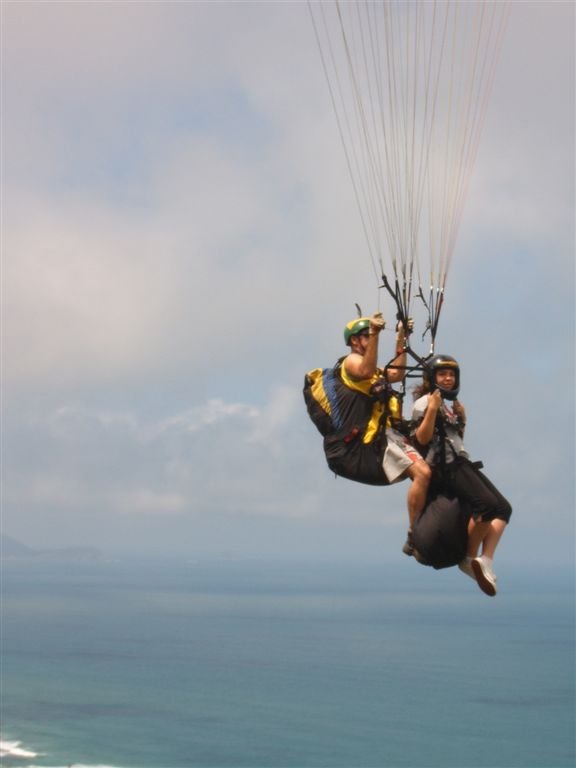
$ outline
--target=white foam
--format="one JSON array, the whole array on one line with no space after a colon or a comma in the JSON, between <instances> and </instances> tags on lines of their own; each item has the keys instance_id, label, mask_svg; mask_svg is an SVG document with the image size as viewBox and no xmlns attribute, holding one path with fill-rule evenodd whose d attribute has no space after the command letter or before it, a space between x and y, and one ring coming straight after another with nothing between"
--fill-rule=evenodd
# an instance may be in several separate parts
<instances>
[{"instance_id":1,"label":"white foam","mask_svg":"<svg viewBox=\"0 0 576 768\"><path fill-rule=\"evenodd\" d=\"M6 740L0 739L0 758L8 757L16 759L31 759L39 756L39 753L22 748L20 741ZM90 765L79 763L69 763L64 766L51 766L50 768L116 768L105 764ZM28 765L21 765L21 768L42 768L29 763ZM43 768L49 768L48 765Z\"/></svg>"},{"instance_id":2,"label":"white foam","mask_svg":"<svg viewBox=\"0 0 576 768\"><path fill-rule=\"evenodd\" d=\"M86 765L83 763L68 763L64 765L40 766L32 763L29 765L23 765L19 768L117 768L112 765Z\"/></svg>"},{"instance_id":3,"label":"white foam","mask_svg":"<svg viewBox=\"0 0 576 768\"><path fill-rule=\"evenodd\" d=\"M21 741L0 741L0 757L30 758L38 757L37 753L24 749L20 747Z\"/></svg>"}]
</instances>

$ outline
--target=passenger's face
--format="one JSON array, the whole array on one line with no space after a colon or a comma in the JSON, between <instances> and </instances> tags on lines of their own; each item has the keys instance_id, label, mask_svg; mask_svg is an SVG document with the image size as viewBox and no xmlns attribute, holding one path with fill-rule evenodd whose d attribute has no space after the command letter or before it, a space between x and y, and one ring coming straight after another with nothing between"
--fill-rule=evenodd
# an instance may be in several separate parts
<instances>
[{"instance_id":1,"label":"passenger's face","mask_svg":"<svg viewBox=\"0 0 576 768\"><path fill-rule=\"evenodd\" d=\"M456 381L456 377L455 373L452 369L446 368L441 368L436 372L435 379L437 385L442 388L446 390L450 390L454 388Z\"/></svg>"}]
</instances>

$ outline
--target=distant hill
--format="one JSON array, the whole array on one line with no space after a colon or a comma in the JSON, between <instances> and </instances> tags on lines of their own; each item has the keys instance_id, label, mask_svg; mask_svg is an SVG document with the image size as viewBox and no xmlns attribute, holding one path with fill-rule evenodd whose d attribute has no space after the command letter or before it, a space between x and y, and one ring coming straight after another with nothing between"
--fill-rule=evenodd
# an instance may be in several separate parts
<instances>
[{"instance_id":1,"label":"distant hill","mask_svg":"<svg viewBox=\"0 0 576 768\"><path fill-rule=\"evenodd\" d=\"M38 550L34 549L19 541L3 534L0 534L0 557L3 559L32 559L30 558L85 562L86 561L90 562L102 560L104 555L96 548L90 547L70 547Z\"/></svg>"},{"instance_id":2,"label":"distant hill","mask_svg":"<svg viewBox=\"0 0 576 768\"><path fill-rule=\"evenodd\" d=\"M22 543L10 537L4 535L0 535L0 554L2 558L7 557L23 557L34 556L34 550Z\"/></svg>"}]
</instances>

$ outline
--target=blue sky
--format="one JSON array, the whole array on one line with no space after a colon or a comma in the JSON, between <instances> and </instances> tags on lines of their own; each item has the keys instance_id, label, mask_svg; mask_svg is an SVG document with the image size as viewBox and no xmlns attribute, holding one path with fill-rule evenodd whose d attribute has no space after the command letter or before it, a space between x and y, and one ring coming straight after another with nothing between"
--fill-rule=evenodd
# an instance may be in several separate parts
<instances>
[{"instance_id":1,"label":"blue sky","mask_svg":"<svg viewBox=\"0 0 576 768\"><path fill-rule=\"evenodd\" d=\"M380 304L390 320L394 309L378 297L305 3L2 3L2 26L3 532L38 547L89 544L116 553L399 559L406 525L405 488L373 489L333 478L325 466L320 439L305 414L301 393L304 372L342 355L342 328L359 301L366 312ZM529 555L539 562L574 561L574 11L571 2L516 2L513 7L449 281L437 348L457 356L462 364L462 400L469 410L468 448L513 503L514 515L500 552L511 564ZM392 347L392 334L386 331L382 346Z\"/></svg>"}]
</instances>

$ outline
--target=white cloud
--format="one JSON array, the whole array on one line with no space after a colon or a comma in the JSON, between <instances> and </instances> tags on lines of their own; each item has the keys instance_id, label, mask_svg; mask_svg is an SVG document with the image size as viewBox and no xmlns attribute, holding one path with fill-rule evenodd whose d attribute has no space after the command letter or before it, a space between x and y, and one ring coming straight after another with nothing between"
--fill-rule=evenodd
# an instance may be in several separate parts
<instances>
[{"instance_id":1,"label":"white cloud","mask_svg":"<svg viewBox=\"0 0 576 768\"><path fill-rule=\"evenodd\" d=\"M165 515L179 514L186 510L187 500L177 494L169 493L158 493L145 488L141 489L129 490L122 493L112 495L110 502L111 508L116 510L121 513L133 513L142 514Z\"/></svg>"},{"instance_id":2,"label":"white cloud","mask_svg":"<svg viewBox=\"0 0 576 768\"><path fill-rule=\"evenodd\" d=\"M210 399L204 404L187 411L164 420L149 430L152 434L159 435L163 433L173 432L181 434L196 432L213 426L220 422L229 422L235 419L250 422L257 420L259 416L258 408L239 403L226 403L219 399Z\"/></svg>"},{"instance_id":3,"label":"white cloud","mask_svg":"<svg viewBox=\"0 0 576 768\"><path fill-rule=\"evenodd\" d=\"M16 425L9 428L11 445L16 448L6 462L5 500L16 507L20 504L34 505L40 508L60 503L89 509L97 504L103 517L120 510L150 514L180 513L196 515L211 510L219 512L247 512L251 514L305 514L311 489L303 476L296 485L292 482L293 452L299 439L289 422L295 406L294 394L286 389L272 394L270 402L261 407L213 400L158 422L144 421L135 413L94 411L76 406L62 407L42 418L31 418L24 429ZM36 450L29 452L26 470L18 467L16 446L23 437L32 440ZM280 488L283 500L277 502ZM258 501L253 500L257 489Z\"/></svg>"},{"instance_id":4,"label":"white cloud","mask_svg":"<svg viewBox=\"0 0 576 768\"><path fill-rule=\"evenodd\" d=\"M46 507L75 508L83 506L85 502L87 488L81 482L78 477L41 470L37 472L27 472L18 479L22 482L21 487L15 492L11 490L12 478L4 494L4 501L15 505L31 504L41 509Z\"/></svg>"},{"instance_id":5,"label":"white cloud","mask_svg":"<svg viewBox=\"0 0 576 768\"><path fill-rule=\"evenodd\" d=\"M18 81L18 96L7 100L6 154L8 158L4 239L6 373L9 383L19 388L110 381L149 374L160 369L188 369L194 365L198 332L208 327L220 341L202 355L237 356L248 330L257 327L262 339L286 340L317 316L318 291L348 308L347 282L359 263L350 256L358 237L333 226L335 221L354 220L353 233L360 231L340 153L336 163L329 147L340 150L326 99L321 109L313 81L323 90L320 67L310 70L309 59L318 64L305 8L290 9L279 6L188 6L192 27L182 32L183 9L171 5L172 12L142 11L143 40L163 40L161 30L173 25L169 52L151 64L148 44L135 43L129 32L136 10L107 5L110 15L85 5L11 10L14 37L31 44L6 51ZM175 92L165 119L158 121L153 100L143 108L139 98L131 113L126 93L147 85L153 68L152 86L162 83L161 96ZM220 124L217 112L195 113L196 99L220 88L236 105ZM243 25L255 14L261 24L232 39L219 24L233 16ZM284 47L287 28L308 40L295 59L292 45ZM142 144L135 168L126 176L122 171L124 156ZM320 208L321 230L310 221L310 204ZM86 90L78 84L99 77L85 106ZM59 96L44 101L42 84L59 91ZM45 32L38 47L34 35L40 18ZM340 261L338 281L330 279L336 260ZM32 122L38 126L33 136L25 130ZM326 194L339 185L343 195ZM76 26L73 39L67 33L68 25ZM275 317L273 324L257 321L262 318ZM363 280L373 291L374 279ZM23 59L17 51L33 52ZM270 65L261 67L262 54Z\"/></svg>"},{"instance_id":6,"label":"white cloud","mask_svg":"<svg viewBox=\"0 0 576 768\"><path fill-rule=\"evenodd\" d=\"M255 442L266 443L273 448L278 448L278 438L294 418L297 411L302 408L302 398L299 392L293 388L282 387L272 392L269 401L262 410L259 419L255 420L255 428L249 440Z\"/></svg>"}]
</instances>

